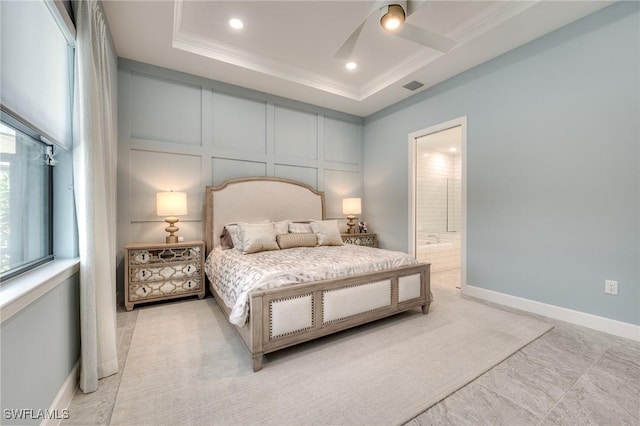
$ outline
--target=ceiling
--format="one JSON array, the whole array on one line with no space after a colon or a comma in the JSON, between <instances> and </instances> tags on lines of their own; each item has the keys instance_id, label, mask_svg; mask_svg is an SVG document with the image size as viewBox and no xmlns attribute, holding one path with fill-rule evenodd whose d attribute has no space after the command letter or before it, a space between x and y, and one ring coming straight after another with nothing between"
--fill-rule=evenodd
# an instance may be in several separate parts
<instances>
[{"instance_id":1,"label":"ceiling","mask_svg":"<svg viewBox=\"0 0 640 426\"><path fill-rule=\"evenodd\" d=\"M359 65L351 72L344 67L347 61L334 56L344 42L369 14L376 3L372 1L192 1L102 0L115 44L118 56L276 95L364 117L428 88L457 74L609 5L611 1L437 1L412 2L417 8L405 22L456 40L456 46L446 54L383 31L379 23L379 13L374 13L367 19L351 57ZM244 21L244 29L235 30L227 24L232 17ZM401 86L415 80L425 85L412 92Z\"/></svg>"}]
</instances>

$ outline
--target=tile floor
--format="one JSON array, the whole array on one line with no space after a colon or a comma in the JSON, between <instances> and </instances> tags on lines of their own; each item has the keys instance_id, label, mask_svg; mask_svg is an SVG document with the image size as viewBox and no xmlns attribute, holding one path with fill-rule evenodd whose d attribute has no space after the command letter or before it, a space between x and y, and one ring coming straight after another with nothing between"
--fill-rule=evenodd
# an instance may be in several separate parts
<instances>
[{"instance_id":1,"label":"tile floor","mask_svg":"<svg viewBox=\"0 0 640 426\"><path fill-rule=\"evenodd\" d=\"M486 373L412 420L408 425L640 425L640 343L552 319L531 315L555 325L553 329L516 353ZM433 273L434 293L442 298L450 297L457 291L458 279L454 272Z\"/></svg>"},{"instance_id":2,"label":"tile floor","mask_svg":"<svg viewBox=\"0 0 640 426\"><path fill-rule=\"evenodd\" d=\"M640 343L543 317L542 319L555 325L553 329L478 378L410 421L408 425L640 425ZM110 419L136 321L138 311L127 312L123 309L117 313L118 352L120 363L120 373L100 381L99 389L91 394L77 393L69 407L71 418L62 423L66 425L109 425ZM444 303L449 298L460 297L457 271L432 272L432 287L435 299ZM434 302L431 309L438 308Z\"/></svg>"}]
</instances>

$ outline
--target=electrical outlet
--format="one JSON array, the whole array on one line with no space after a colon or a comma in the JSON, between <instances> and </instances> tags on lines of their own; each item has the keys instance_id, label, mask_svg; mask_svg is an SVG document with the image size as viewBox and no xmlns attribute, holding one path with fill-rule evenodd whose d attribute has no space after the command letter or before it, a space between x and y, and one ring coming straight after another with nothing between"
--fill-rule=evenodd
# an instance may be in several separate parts
<instances>
[{"instance_id":1,"label":"electrical outlet","mask_svg":"<svg viewBox=\"0 0 640 426\"><path fill-rule=\"evenodd\" d=\"M618 281L609 280L605 280L605 293L608 294L614 295L618 295Z\"/></svg>"},{"instance_id":2,"label":"electrical outlet","mask_svg":"<svg viewBox=\"0 0 640 426\"><path fill-rule=\"evenodd\" d=\"M183 236L179 236L178 238L178 242L184 242L184 238Z\"/></svg>"}]
</instances>

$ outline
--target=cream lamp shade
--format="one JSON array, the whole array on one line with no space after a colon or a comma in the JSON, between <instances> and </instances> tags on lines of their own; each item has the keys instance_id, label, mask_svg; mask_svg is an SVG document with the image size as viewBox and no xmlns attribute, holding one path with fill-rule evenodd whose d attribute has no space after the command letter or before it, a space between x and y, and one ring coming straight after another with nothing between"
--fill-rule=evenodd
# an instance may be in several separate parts
<instances>
[{"instance_id":1,"label":"cream lamp shade","mask_svg":"<svg viewBox=\"0 0 640 426\"><path fill-rule=\"evenodd\" d=\"M169 192L158 192L156 195L156 207L158 216L169 216L164 219L170 225L164 229L170 234L166 237L166 243L178 243L178 236L174 234L180 229L175 224L180 220L175 216L186 215L187 213L187 198L185 192L177 192L171 191Z\"/></svg>"},{"instance_id":2,"label":"cream lamp shade","mask_svg":"<svg viewBox=\"0 0 640 426\"><path fill-rule=\"evenodd\" d=\"M361 214L361 198L346 198L342 200L342 208L343 214L347 214L348 223L347 221L348 228L347 233L355 233L355 228L354 230L356 215Z\"/></svg>"},{"instance_id":3,"label":"cream lamp shade","mask_svg":"<svg viewBox=\"0 0 640 426\"><path fill-rule=\"evenodd\" d=\"M361 198L346 198L342 200L342 204L343 214L352 215L361 214Z\"/></svg>"},{"instance_id":4,"label":"cream lamp shade","mask_svg":"<svg viewBox=\"0 0 640 426\"><path fill-rule=\"evenodd\" d=\"M156 194L157 216L170 216L187 215L187 200L185 192L177 192L172 191L168 192L159 192Z\"/></svg>"}]
</instances>

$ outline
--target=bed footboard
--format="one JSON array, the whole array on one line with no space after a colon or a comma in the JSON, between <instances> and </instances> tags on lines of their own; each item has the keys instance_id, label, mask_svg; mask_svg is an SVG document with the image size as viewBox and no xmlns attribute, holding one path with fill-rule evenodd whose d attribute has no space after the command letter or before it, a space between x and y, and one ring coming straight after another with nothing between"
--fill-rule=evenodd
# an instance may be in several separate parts
<instances>
[{"instance_id":1,"label":"bed footboard","mask_svg":"<svg viewBox=\"0 0 640 426\"><path fill-rule=\"evenodd\" d=\"M429 263L400 268L341 279L323 281L255 292L250 294L250 333L245 340L252 354L254 372L261 369L263 355L280 349L359 325L414 308L421 307L423 314L427 314L431 301Z\"/></svg>"}]
</instances>

